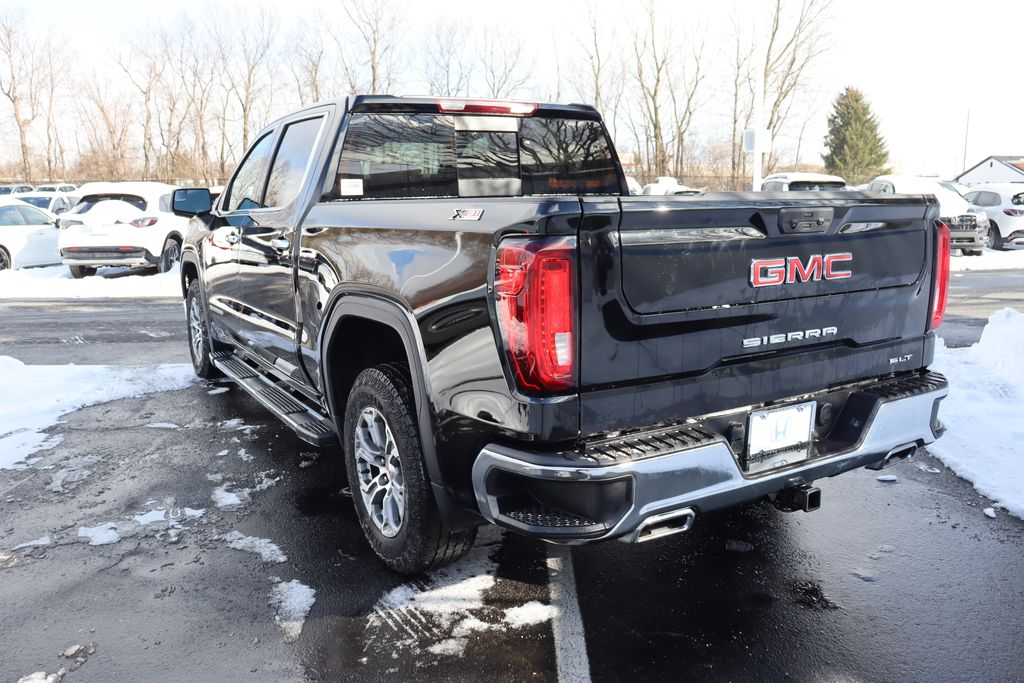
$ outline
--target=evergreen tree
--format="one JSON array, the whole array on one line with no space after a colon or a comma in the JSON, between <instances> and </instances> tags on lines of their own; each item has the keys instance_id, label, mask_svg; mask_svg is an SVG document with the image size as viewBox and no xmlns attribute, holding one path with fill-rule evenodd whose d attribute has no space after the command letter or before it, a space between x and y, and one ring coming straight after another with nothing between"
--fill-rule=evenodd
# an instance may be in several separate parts
<instances>
[{"instance_id":1,"label":"evergreen tree","mask_svg":"<svg viewBox=\"0 0 1024 683\"><path fill-rule=\"evenodd\" d=\"M833 111L828 118L828 133L825 139L825 146L828 151L823 157L826 169L829 173L841 176L850 184L861 184L879 175L889 172L885 166L888 159L887 147L879 132L878 123L862 93L855 88L847 87L835 100Z\"/></svg>"}]
</instances>

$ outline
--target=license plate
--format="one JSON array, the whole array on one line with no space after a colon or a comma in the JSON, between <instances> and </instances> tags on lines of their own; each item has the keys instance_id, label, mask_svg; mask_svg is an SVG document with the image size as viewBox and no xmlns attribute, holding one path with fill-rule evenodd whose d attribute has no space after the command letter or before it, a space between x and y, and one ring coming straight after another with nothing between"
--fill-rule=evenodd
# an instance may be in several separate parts
<instances>
[{"instance_id":1,"label":"license plate","mask_svg":"<svg viewBox=\"0 0 1024 683\"><path fill-rule=\"evenodd\" d=\"M90 234L94 236L104 236L108 234L108 230L107 226L95 226L90 229Z\"/></svg>"},{"instance_id":2,"label":"license plate","mask_svg":"<svg viewBox=\"0 0 1024 683\"><path fill-rule=\"evenodd\" d=\"M748 442L746 463L748 472L758 472L785 466L807 459L809 453L813 420L816 410L816 402L811 402L767 410L753 411L750 415L748 425Z\"/></svg>"}]
</instances>

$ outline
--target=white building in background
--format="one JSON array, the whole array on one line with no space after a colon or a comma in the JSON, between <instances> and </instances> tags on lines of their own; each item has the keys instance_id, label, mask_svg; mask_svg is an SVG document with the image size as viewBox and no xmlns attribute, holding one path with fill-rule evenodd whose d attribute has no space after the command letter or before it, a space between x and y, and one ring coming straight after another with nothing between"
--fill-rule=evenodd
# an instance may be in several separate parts
<instances>
[{"instance_id":1,"label":"white building in background","mask_svg":"<svg viewBox=\"0 0 1024 683\"><path fill-rule=\"evenodd\" d=\"M1016 156L990 156L965 171L955 178L953 182L970 185L986 183L1024 182L1024 155Z\"/></svg>"}]
</instances>

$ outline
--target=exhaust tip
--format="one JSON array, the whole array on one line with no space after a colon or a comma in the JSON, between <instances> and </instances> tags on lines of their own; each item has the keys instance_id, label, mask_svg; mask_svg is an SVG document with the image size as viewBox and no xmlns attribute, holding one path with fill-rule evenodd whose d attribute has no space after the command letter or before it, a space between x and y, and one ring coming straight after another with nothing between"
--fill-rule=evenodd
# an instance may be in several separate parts
<instances>
[{"instance_id":1,"label":"exhaust tip","mask_svg":"<svg viewBox=\"0 0 1024 683\"><path fill-rule=\"evenodd\" d=\"M895 448L880 460L865 466L868 470L879 471L899 462L912 458L916 454L918 447L915 443Z\"/></svg>"},{"instance_id":2,"label":"exhaust tip","mask_svg":"<svg viewBox=\"0 0 1024 683\"><path fill-rule=\"evenodd\" d=\"M643 520L634 533L627 538L629 543L641 543L688 531L692 526L695 519L695 513L690 507L653 515Z\"/></svg>"}]
</instances>

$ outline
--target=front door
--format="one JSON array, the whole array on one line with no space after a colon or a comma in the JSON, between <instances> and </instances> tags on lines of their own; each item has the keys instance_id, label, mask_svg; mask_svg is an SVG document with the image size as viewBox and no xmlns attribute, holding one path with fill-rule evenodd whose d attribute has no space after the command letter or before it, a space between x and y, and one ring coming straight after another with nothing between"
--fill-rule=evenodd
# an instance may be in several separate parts
<instances>
[{"instance_id":1,"label":"front door","mask_svg":"<svg viewBox=\"0 0 1024 683\"><path fill-rule=\"evenodd\" d=\"M29 241L29 246L28 250L31 255L31 265L51 265L61 263L58 248L58 229L49 216L31 206L18 207L28 225L32 230L28 237Z\"/></svg>"},{"instance_id":2,"label":"front door","mask_svg":"<svg viewBox=\"0 0 1024 683\"><path fill-rule=\"evenodd\" d=\"M234 296L240 309L237 332L242 343L297 382L307 383L297 355L298 322L294 281L294 268L298 250L297 226L307 204L304 189L325 129L326 114L306 115L283 125L259 208L250 212L248 225L239 226L235 251L236 281Z\"/></svg>"}]
</instances>

